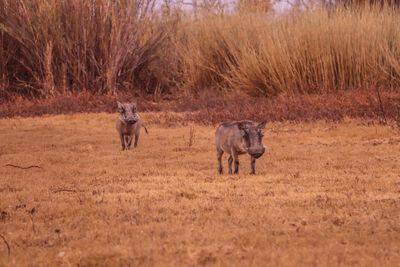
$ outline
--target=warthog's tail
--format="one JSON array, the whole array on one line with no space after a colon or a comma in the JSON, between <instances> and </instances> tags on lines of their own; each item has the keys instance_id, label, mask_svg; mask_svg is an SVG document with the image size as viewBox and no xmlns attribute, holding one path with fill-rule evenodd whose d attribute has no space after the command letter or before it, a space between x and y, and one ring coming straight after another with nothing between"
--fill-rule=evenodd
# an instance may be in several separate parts
<instances>
[{"instance_id":1,"label":"warthog's tail","mask_svg":"<svg viewBox=\"0 0 400 267\"><path fill-rule=\"evenodd\" d=\"M147 130L146 126L143 125L143 127L145 130L146 134L148 134L148 130Z\"/></svg>"}]
</instances>

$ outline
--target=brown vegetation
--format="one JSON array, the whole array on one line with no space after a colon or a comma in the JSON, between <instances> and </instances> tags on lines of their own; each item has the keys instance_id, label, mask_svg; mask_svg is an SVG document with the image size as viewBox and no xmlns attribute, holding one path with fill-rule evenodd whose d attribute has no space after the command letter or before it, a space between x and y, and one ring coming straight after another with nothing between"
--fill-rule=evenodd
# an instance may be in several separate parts
<instances>
[{"instance_id":1,"label":"brown vegetation","mask_svg":"<svg viewBox=\"0 0 400 267\"><path fill-rule=\"evenodd\" d=\"M3 94L10 93L32 96L49 96L64 94L68 92L85 90L102 94L112 92L117 88L126 90L135 85L142 85L151 81L152 76L156 75L156 71L148 68L152 60L165 43L168 33L166 21L159 23L160 18L154 13L155 0L140 0L110 1L106 0L92 1L78 0L64 1L30 0L14 1L2 0L0 4L0 26L1 36L0 43L1 51L0 84ZM152 73L144 78L141 72Z\"/></svg>"},{"instance_id":2,"label":"brown vegetation","mask_svg":"<svg viewBox=\"0 0 400 267\"><path fill-rule=\"evenodd\" d=\"M379 7L315 9L278 16L267 12L268 4L262 7L255 1L247 1L254 4L229 12L221 10L195 16L176 7L156 9L154 0L98 1L73 0L69 1L22 0L18 1L3 0L0 4L0 58L0 89L3 97L8 95L41 96L63 95L71 92L84 91L100 94L113 93L117 90L124 93L145 92L163 95L167 92L178 96L185 92L190 94L206 90L238 91L254 95L270 96L282 93L310 93L379 87L388 89L398 88L400 80L400 53L397 45L400 41L400 13L389 6Z\"/></svg>"},{"instance_id":3,"label":"brown vegetation","mask_svg":"<svg viewBox=\"0 0 400 267\"><path fill-rule=\"evenodd\" d=\"M272 123L267 126L265 142L270 151L258 160L258 174L254 176L246 175L249 169L247 157L243 156L240 176L217 175L215 150L213 144L214 127L197 125L173 127L161 127L157 124L164 119L157 113L142 114L150 124L150 135L144 135L137 150L122 152L114 125L116 114L88 114L49 116L33 120L29 118L0 119L0 266L78 265L83 266L103 265L190 266L198 265L285 266L336 266L351 265L374 266L396 266L400 261L399 180L400 140L397 132L386 126L369 126L363 121L353 120L340 123L320 122L294 124ZM187 142L190 137L190 127L195 127L195 141L189 149ZM23 167L36 165L42 168L23 169L6 166L6 163Z\"/></svg>"},{"instance_id":4,"label":"brown vegetation","mask_svg":"<svg viewBox=\"0 0 400 267\"><path fill-rule=\"evenodd\" d=\"M32 117L47 114L61 114L81 112L116 112L116 100L125 101L131 99L139 99L139 112L149 112L153 111L162 112L168 119L167 125L180 124L186 124L191 121L203 124L218 123L224 120L243 119L249 119L273 121L309 121L322 119L332 121L340 121L346 118L362 118L372 122L380 122L393 125L400 124L400 92L395 90L382 90L378 96L376 89L369 90L358 90L340 91L336 93L308 94L282 94L271 99L260 97L250 97L243 94L216 94L212 92L204 92L196 96L189 96L155 102L150 98L128 95L100 95L96 96L89 93L81 93L73 95L67 95L46 99L29 99L20 98L12 102L6 102L0 105L0 118L17 116ZM170 112L179 112L181 116L169 116Z\"/></svg>"}]
</instances>

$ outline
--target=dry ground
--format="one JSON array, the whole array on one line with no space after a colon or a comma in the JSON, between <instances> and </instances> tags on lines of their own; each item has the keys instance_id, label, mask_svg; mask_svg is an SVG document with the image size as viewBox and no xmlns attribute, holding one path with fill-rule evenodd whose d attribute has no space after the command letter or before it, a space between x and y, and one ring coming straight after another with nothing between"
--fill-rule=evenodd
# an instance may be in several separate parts
<instances>
[{"instance_id":1,"label":"dry ground","mask_svg":"<svg viewBox=\"0 0 400 267\"><path fill-rule=\"evenodd\" d=\"M333 266L337 265L400 266L400 139L398 130L382 126L369 126L361 121L350 120L339 123L326 123L322 122L295 124L273 123L268 126L264 143L268 145L270 152L257 161L258 174L254 176L247 175L249 169L247 156L242 156L241 175L217 175L213 139L214 127L194 125L195 134L194 145L188 148L189 126L164 127L157 123L149 124L149 135L143 134L138 150L120 152L119 140L114 129L114 114L81 114L76 115L0 120L0 222L0 243L0 266L17 265L43 266L50 265L102 265L189 266L200 265L237 266L292 265ZM24 166L37 165L43 168L18 169L5 164ZM157 114L146 114L148 121L157 122ZM7 242L10 248L8 256Z\"/></svg>"}]
</instances>

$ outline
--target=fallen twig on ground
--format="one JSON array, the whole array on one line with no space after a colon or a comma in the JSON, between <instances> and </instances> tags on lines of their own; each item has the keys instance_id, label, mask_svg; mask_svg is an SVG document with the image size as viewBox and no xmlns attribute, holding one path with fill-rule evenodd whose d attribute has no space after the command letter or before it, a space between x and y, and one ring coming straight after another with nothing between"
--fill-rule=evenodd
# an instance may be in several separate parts
<instances>
[{"instance_id":1,"label":"fallen twig on ground","mask_svg":"<svg viewBox=\"0 0 400 267\"><path fill-rule=\"evenodd\" d=\"M36 165L32 165L25 167L20 166L12 164L6 164L5 166L17 168L22 169L26 169L37 168L44 169L40 166Z\"/></svg>"},{"instance_id":2,"label":"fallen twig on ground","mask_svg":"<svg viewBox=\"0 0 400 267\"><path fill-rule=\"evenodd\" d=\"M50 191L54 193L65 192L75 192L75 193L79 191L72 189L58 189L56 190L52 190Z\"/></svg>"},{"instance_id":3,"label":"fallen twig on ground","mask_svg":"<svg viewBox=\"0 0 400 267\"><path fill-rule=\"evenodd\" d=\"M10 246L8 242L4 236L0 234L0 236L4 242L7 248L7 252L9 258L10 257L11 251Z\"/></svg>"}]
</instances>

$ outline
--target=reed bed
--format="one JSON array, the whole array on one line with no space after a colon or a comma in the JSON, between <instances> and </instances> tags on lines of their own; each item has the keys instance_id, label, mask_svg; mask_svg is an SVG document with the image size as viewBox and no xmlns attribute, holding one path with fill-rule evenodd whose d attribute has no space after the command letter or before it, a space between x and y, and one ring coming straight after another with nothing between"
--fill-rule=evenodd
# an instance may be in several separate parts
<instances>
[{"instance_id":1,"label":"reed bed","mask_svg":"<svg viewBox=\"0 0 400 267\"><path fill-rule=\"evenodd\" d=\"M27 0L15 1L1 0L0 7L0 96L15 95L46 97L82 91L104 95L121 92L140 93L146 92L162 96L166 94L177 96L208 90L245 92L250 95L274 96L283 92L288 94L332 92L340 90L372 88L397 89L400 81L400 16L397 10L389 6L379 6L319 8L306 11L295 11L284 14L241 8L228 13L223 11L204 13L196 16L187 11L178 8L157 6L156 0L92 1L77 0L65 1Z\"/></svg>"}]
</instances>

